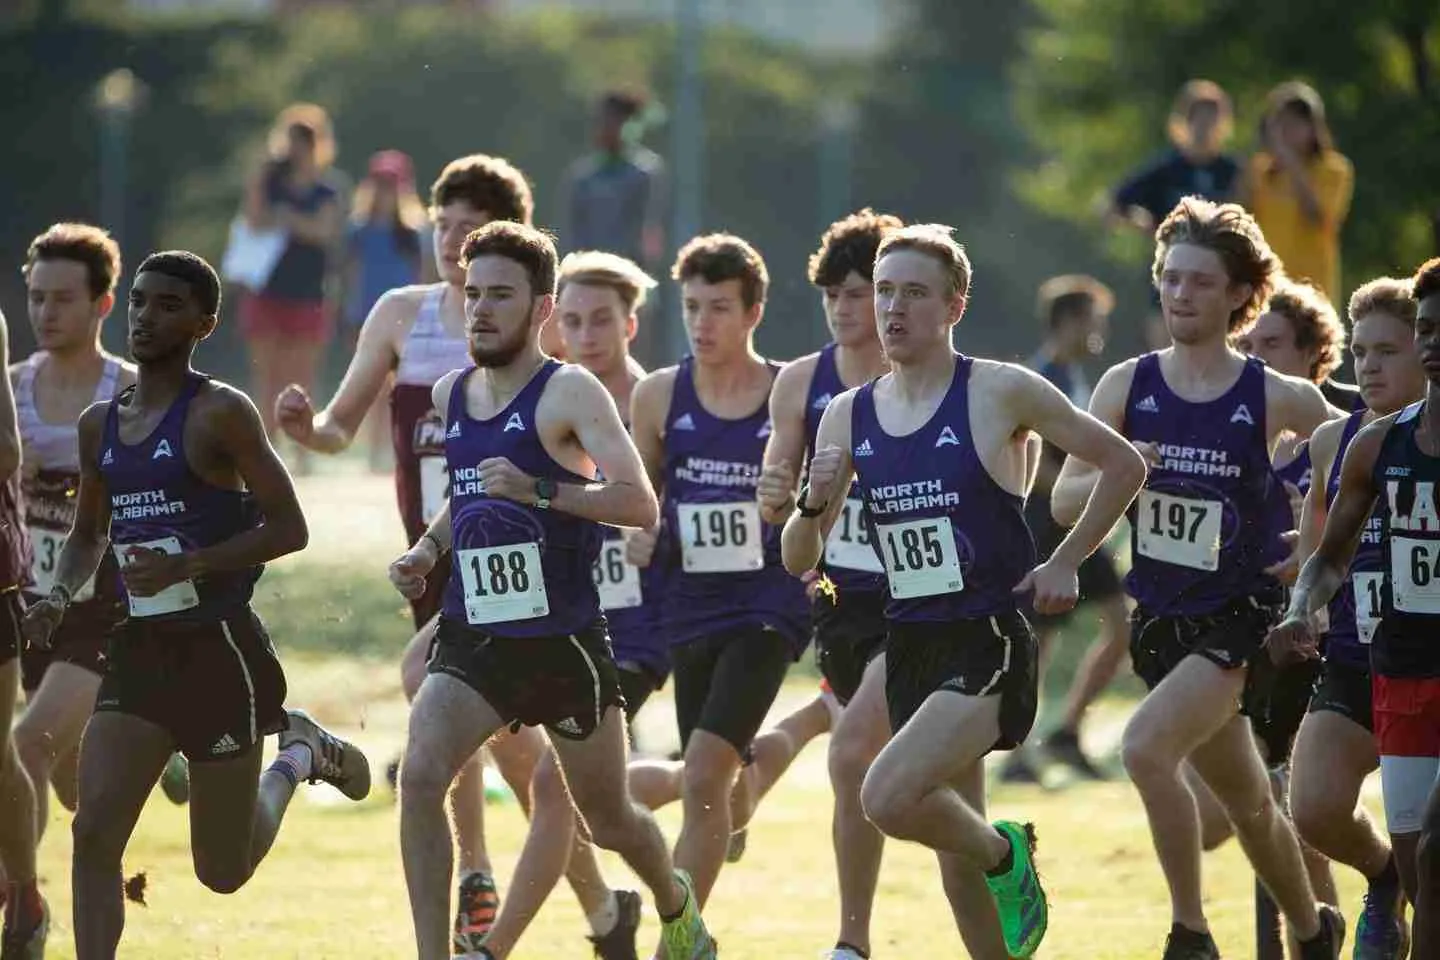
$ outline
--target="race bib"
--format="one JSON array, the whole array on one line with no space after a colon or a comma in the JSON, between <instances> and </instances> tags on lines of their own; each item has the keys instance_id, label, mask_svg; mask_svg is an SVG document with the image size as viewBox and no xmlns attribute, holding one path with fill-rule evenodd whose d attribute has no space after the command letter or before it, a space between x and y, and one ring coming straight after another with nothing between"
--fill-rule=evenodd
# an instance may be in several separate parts
<instances>
[{"instance_id":1,"label":"race bib","mask_svg":"<svg viewBox=\"0 0 1440 960\"><path fill-rule=\"evenodd\" d=\"M159 616L198 607L200 600L194 582L190 580L184 580L169 587L152 596L139 597L127 592L129 615L136 618ZM130 563L130 555L143 551L157 551L170 555L178 555L184 551L177 537L167 537L142 543L114 545L113 550L122 569Z\"/></svg>"},{"instance_id":2,"label":"race bib","mask_svg":"<svg viewBox=\"0 0 1440 960\"><path fill-rule=\"evenodd\" d=\"M457 551L455 556L462 580L467 620L472 625L523 620L545 616L550 612L538 543L525 543Z\"/></svg>"},{"instance_id":3,"label":"race bib","mask_svg":"<svg viewBox=\"0 0 1440 960\"><path fill-rule=\"evenodd\" d=\"M448 497L449 483L449 473L446 458L442 456L421 456L418 463L420 486L422 521L428 525L443 508Z\"/></svg>"},{"instance_id":4,"label":"race bib","mask_svg":"<svg viewBox=\"0 0 1440 960\"><path fill-rule=\"evenodd\" d=\"M863 502L857 498L847 498L826 541L825 560L827 566L880 574L884 569L872 546L869 527L863 522Z\"/></svg>"},{"instance_id":5,"label":"race bib","mask_svg":"<svg viewBox=\"0 0 1440 960\"><path fill-rule=\"evenodd\" d=\"M1180 497L1149 490L1141 490L1136 525L1136 546L1138 554L1158 561L1206 571L1215 571L1218 567L1222 509L1221 502Z\"/></svg>"},{"instance_id":6,"label":"race bib","mask_svg":"<svg viewBox=\"0 0 1440 960\"><path fill-rule=\"evenodd\" d=\"M603 610L625 609L639 606L642 601L639 569L625 561L625 541L621 539L607 539L602 543L599 555L593 569L593 578L598 590L600 605Z\"/></svg>"},{"instance_id":7,"label":"race bib","mask_svg":"<svg viewBox=\"0 0 1440 960\"><path fill-rule=\"evenodd\" d=\"M1382 617L1382 592L1385 574L1373 572L1354 573L1352 578L1357 632L1361 644L1370 644Z\"/></svg>"},{"instance_id":8,"label":"race bib","mask_svg":"<svg viewBox=\"0 0 1440 960\"><path fill-rule=\"evenodd\" d=\"M33 582L33 591L37 596L48 596L54 587L59 560L67 535L43 527L31 526L28 530L32 545L31 577ZM94 574L72 597L73 602L81 602L94 598Z\"/></svg>"},{"instance_id":9,"label":"race bib","mask_svg":"<svg viewBox=\"0 0 1440 960\"><path fill-rule=\"evenodd\" d=\"M1393 535L1391 540L1390 571L1394 608L1401 611L1422 614L1440 614L1440 541L1421 540Z\"/></svg>"},{"instance_id":10,"label":"race bib","mask_svg":"<svg viewBox=\"0 0 1440 960\"><path fill-rule=\"evenodd\" d=\"M896 600L962 592L964 588L951 522L947 516L893 524L880 524L878 528L890 592Z\"/></svg>"},{"instance_id":11,"label":"race bib","mask_svg":"<svg viewBox=\"0 0 1440 960\"><path fill-rule=\"evenodd\" d=\"M677 504L677 511L683 570L689 573L717 573L761 570L765 564L758 505L753 500L727 503Z\"/></svg>"}]
</instances>

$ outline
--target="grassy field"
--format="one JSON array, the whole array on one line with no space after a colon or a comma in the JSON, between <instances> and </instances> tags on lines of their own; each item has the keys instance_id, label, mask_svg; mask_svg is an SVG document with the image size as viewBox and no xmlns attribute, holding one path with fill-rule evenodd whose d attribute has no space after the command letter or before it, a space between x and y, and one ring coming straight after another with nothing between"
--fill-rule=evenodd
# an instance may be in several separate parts
<instances>
[{"instance_id":1,"label":"grassy field","mask_svg":"<svg viewBox=\"0 0 1440 960\"><path fill-rule=\"evenodd\" d=\"M367 802L352 806L327 786L303 788L269 859L246 889L228 898L209 893L192 876L184 810L170 806L157 791L142 819L126 860L127 874L144 871L148 878L148 906L131 905L121 956L152 960L333 958L391 960L413 951L398 849L396 810L383 782ZM408 616L383 572L401 539L388 479L349 474L337 463L300 482L313 534L307 553L275 564L259 587L258 601L288 667L292 705L303 705L366 748L378 772L401 744L406 714L394 664L408 633ZM1008 787L991 792L992 813L1038 824L1041 869L1051 896L1051 929L1040 955L1048 960L1137 960L1157 957L1168 926L1168 908L1139 803L1124 781L1056 790ZM812 957L833 943L837 907L829 838L830 799L822 739L809 748L762 808L753 826L745 860L725 871L707 916L726 956L735 960ZM876 914L874 952L877 958L965 957L937 881L932 859L916 847L892 844L887 851ZM1233 842L1206 859L1210 915L1226 956L1250 956L1251 876ZM42 884L56 914L49 957L74 957L70 918L68 817L56 804L40 859ZM562 887L513 956L525 960L589 957L582 919L572 897ZM503 891L523 838L524 821L512 802L489 807L488 832ZM643 742L661 747L674 740L671 705L662 692L641 716ZM1104 702L1089 735L1096 750L1112 749L1125 715L1124 696ZM814 679L797 669L777 710L811 696ZM1341 870L1342 906L1353 923L1360 890L1355 877ZM661 823L672 839L678 827L678 808L661 812ZM630 884L623 866L610 857L606 867L617 882ZM642 951L652 944L657 929L651 914L643 931Z\"/></svg>"}]
</instances>

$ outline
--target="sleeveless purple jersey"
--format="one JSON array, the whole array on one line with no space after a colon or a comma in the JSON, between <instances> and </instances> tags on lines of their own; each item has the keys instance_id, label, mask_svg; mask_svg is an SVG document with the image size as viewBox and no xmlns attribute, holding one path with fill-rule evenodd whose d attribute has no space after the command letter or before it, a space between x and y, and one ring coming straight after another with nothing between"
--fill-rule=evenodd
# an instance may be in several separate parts
<instances>
[{"instance_id":1,"label":"sleeveless purple jersey","mask_svg":"<svg viewBox=\"0 0 1440 960\"><path fill-rule=\"evenodd\" d=\"M1385 520L1385 502L1379 499L1366 524L1345 581L1328 605L1329 628L1324 641L1324 657L1361 669L1369 669L1369 647L1383 610L1383 590L1386 566L1382 552L1382 537ZM1334 461L1327 477L1326 504L1332 505L1338 493L1345 452L1360 428L1365 410L1354 412L1346 419Z\"/></svg>"},{"instance_id":2,"label":"sleeveless purple jersey","mask_svg":"<svg viewBox=\"0 0 1440 960\"><path fill-rule=\"evenodd\" d=\"M1422 452L1415 439L1425 405L1423 400L1405 408L1389 428L1376 460L1374 478L1386 518L1382 533L1381 558L1387 569L1382 591L1382 619L1371 644L1371 665L1379 676L1420 678L1440 676L1440 646L1436 629L1440 622L1440 506L1435 491L1440 482L1440 459Z\"/></svg>"}]
</instances>

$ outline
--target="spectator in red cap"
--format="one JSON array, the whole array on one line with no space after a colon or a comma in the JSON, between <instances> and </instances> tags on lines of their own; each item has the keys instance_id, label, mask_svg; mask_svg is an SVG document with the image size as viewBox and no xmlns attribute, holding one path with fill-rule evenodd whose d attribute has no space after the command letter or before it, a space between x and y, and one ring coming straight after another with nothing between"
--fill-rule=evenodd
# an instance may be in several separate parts
<instances>
[{"instance_id":1,"label":"spectator in red cap","mask_svg":"<svg viewBox=\"0 0 1440 960\"><path fill-rule=\"evenodd\" d=\"M424 266L433 262L425 253L427 214L416 189L411 158L402 151L390 149L375 153L370 160L367 176L357 185L353 199L346 259L346 297L343 318L347 353L353 353L362 324L379 298L389 290L428 280ZM367 417L371 468L378 470L390 470L388 395L384 391Z\"/></svg>"}]
</instances>

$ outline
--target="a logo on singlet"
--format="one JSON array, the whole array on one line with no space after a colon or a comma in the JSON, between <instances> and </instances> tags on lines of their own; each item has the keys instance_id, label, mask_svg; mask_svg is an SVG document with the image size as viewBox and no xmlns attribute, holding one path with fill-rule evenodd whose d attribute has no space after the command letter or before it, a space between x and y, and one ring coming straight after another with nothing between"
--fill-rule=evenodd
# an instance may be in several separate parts
<instances>
[{"instance_id":1,"label":"a logo on singlet","mask_svg":"<svg viewBox=\"0 0 1440 960\"><path fill-rule=\"evenodd\" d=\"M460 427L460 423L457 421L452 423L446 435L446 439L454 439L459 437L461 432Z\"/></svg>"},{"instance_id":2,"label":"a logo on singlet","mask_svg":"<svg viewBox=\"0 0 1440 960\"><path fill-rule=\"evenodd\" d=\"M1254 425L1254 419L1246 404L1241 403L1236 407L1230 419L1230 423L1243 422L1252 426Z\"/></svg>"},{"instance_id":3,"label":"a logo on singlet","mask_svg":"<svg viewBox=\"0 0 1440 960\"><path fill-rule=\"evenodd\" d=\"M101 466L113 464L114 458L112 449L107 448L102 456Z\"/></svg>"},{"instance_id":4,"label":"a logo on singlet","mask_svg":"<svg viewBox=\"0 0 1440 960\"><path fill-rule=\"evenodd\" d=\"M152 455L152 460L159 459L163 457L169 457L173 458L173 453L167 439L161 439L157 445Z\"/></svg>"},{"instance_id":5,"label":"a logo on singlet","mask_svg":"<svg viewBox=\"0 0 1440 960\"><path fill-rule=\"evenodd\" d=\"M771 421L768 417L757 432L756 437L759 438L765 438L769 437L772 431Z\"/></svg>"},{"instance_id":6,"label":"a logo on singlet","mask_svg":"<svg viewBox=\"0 0 1440 960\"><path fill-rule=\"evenodd\" d=\"M950 445L960 445L960 442L950 426L946 425L942 430L933 447L937 448Z\"/></svg>"},{"instance_id":7,"label":"a logo on singlet","mask_svg":"<svg viewBox=\"0 0 1440 960\"><path fill-rule=\"evenodd\" d=\"M516 430L525 431L525 426L519 411L512 413L505 426L503 432L508 432L512 430Z\"/></svg>"},{"instance_id":8,"label":"a logo on singlet","mask_svg":"<svg viewBox=\"0 0 1440 960\"><path fill-rule=\"evenodd\" d=\"M1159 407L1153 395L1148 395L1135 405L1135 409L1140 412L1155 413L1159 413Z\"/></svg>"},{"instance_id":9,"label":"a logo on singlet","mask_svg":"<svg viewBox=\"0 0 1440 960\"><path fill-rule=\"evenodd\" d=\"M873 448L868 438L865 438L859 446L854 449L854 457L867 457L873 455Z\"/></svg>"},{"instance_id":10,"label":"a logo on singlet","mask_svg":"<svg viewBox=\"0 0 1440 960\"><path fill-rule=\"evenodd\" d=\"M695 425L692 416L688 413L685 413L672 424L673 429L677 430L694 431Z\"/></svg>"},{"instance_id":11,"label":"a logo on singlet","mask_svg":"<svg viewBox=\"0 0 1440 960\"><path fill-rule=\"evenodd\" d=\"M822 411L827 408L832 399L832 395L827 392L816 397L812 403L812 409Z\"/></svg>"}]
</instances>

